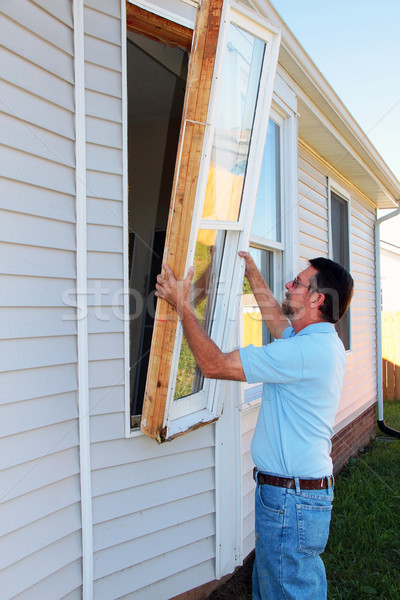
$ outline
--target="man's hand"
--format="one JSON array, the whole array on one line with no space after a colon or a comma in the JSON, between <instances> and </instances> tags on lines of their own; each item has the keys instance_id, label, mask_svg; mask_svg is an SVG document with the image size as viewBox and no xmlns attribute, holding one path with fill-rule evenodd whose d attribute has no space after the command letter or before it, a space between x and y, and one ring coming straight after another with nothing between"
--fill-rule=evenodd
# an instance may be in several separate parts
<instances>
[{"instance_id":1,"label":"man's hand","mask_svg":"<svg viewBox=\"0 0 400 600\"><path fill-rule=\"evenodd\" d=\"M183 318L183 314L185 307L191 309L191 304L190 300L191 294L191 286L194 275L194 268L190 267L187 275L184 280L177 280L175 277L173 272L169 266L164 264L163 268L165 275L161 274L157 276L156 290L155 295L169 303L172 307L176 309L180 318Z\"/></svg>"},{"instance_id":2,"label":"man's hand","mask_svg":"<svg viewBox=\"0 0 400 600\"><path fill-rule=\"evenodd\" d=\"M248 252L240 251L238 255L246 261L245 273L260 310L262 318L274 339L281 338L283 332L289 324L288 319L283 315L281 306L275 298L252 258Z\"/></svg>"},{"instance_id":3,"label":"man's hand","mask_svg":"<svg viewBox=\"0 0 400 600\"><path fill-rule=\"evenodd\" d=\"M249 281L255 276L259 274L258 268L255 264L253 259L249 253L243 251L239 251L238 253L240 257L244 259L246 264L245 265L245 275L249 280Z\"/></svg>"},{"instance_id":4,"label":"man's hand","mask_svg":"<svg viewBox=\"0 0 400 600\"><path fill-rule=\"evenodd\" d=\"M190 301L191 293L191 285L194 274L194 267L190 268L185 280L177 280L169 266L163 265L165 275L159 274L157 279L155 296L163 299L176 309L181 319L185 335L198 365L204 376L208 378L246 381L238 349L226 354L221 351L202 328L196 317Z\"/></svg>"}]
</instances>

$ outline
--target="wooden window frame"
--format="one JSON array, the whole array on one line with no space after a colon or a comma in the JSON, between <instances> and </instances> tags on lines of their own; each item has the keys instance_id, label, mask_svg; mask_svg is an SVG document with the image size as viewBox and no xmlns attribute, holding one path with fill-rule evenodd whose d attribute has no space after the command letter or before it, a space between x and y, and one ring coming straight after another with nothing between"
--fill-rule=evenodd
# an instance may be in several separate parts
<instances>
[{"instance_id":1,"label":"wooden window frame","mask_svg":"<svg viewBox=\"0 0 400 600\"><path fill-rule=\"evenodd\" d=\"M221 21L230 21L225 17L231 9L229 0L202 0L197 11L196 25L190 47L189 71L171 200L163 261L169 264L178 277L183 277L186 270L189 246L193 243L193 220L198 221L200 217L196 200L201 193L197 184L202 180L204 149L211 138L211 126L208 121L211 90L215 77L214 68L219 56L217 51ZM159 443L216 420L222 405L216 406L214 400L209 402L209 409L202 411L201 417L196 413L181 430L171 433L166 424L170 416L167 401L169 392L171 368L176 348L177 319L176 312L164 301L158 300L157 304L141 423L141 431ZM171 45L177 45L189 49L188 31L181 25L167 25L166 20L152 14L152 20L156 27L163 27L163 39L158 35L159 29L148 28L148 13L129 3L127 7L127 27L132 31ZM264 21L258 23L253 14L235 5L235 13L240 14L245 22L251 23L251 30L258 27L268 34L268 56L263 67L268 76L264 78L263 106L256 108L260 112L269 112L280 41L279 30ZM236 228L240 233L241 247L245 247L253 205ZM225 382L210 382L210 396L222 396ZM239 289L244 270L243 265L233 275L234 265L231 264L233 285ZM179 33L179 43L173 32ZM257 155L257 149L249 151Z\"/></svg>"},{"instance_id":2,"label":"wooden window frame","mask_svg":"<svg viewBox=\"0 0 400 600\"><path fill-rule=\"evenodd\" d=\"M128 30L146 37L172 47L179 47L189 52L191 51L193 36L193 31L189 28L143 9L126 0L126 26Z\"/></svg>"}]
</instances>

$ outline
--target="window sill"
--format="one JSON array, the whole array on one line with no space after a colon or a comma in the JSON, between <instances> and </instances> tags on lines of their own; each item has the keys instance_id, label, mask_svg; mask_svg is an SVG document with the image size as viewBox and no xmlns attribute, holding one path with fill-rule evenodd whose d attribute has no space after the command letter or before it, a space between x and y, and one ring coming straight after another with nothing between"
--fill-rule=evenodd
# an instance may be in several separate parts
<instances>
[{"instance_id":1,"label":"window sill","mask_svg":"<svg viewBox=\"0 0 400 600\"><path fill-rule=\"evenodd\" d=\"M177 418L171 420L168 426L164 427L162 434L156 441L161 442L170 441L190 431L193 431L199 428L217 421L219 417L214 413L205 408L196 412ZM139 425L131 428L127 437L130 438L138 437L145 434L141 430Z\"/></svg>"},{"instance_id":2,"label":"window sill","mask_svg":"<svg viewBox=\"0 0 400 600\"><path fill-rule=\"evenodd\" d=\"M218 418L216 414L205 408L201 410L172 420L171 420L168 426L164 429L165 440L171 440L189 431L192 431L201 427L215 422Z\"/></svg>"}]
</instances>

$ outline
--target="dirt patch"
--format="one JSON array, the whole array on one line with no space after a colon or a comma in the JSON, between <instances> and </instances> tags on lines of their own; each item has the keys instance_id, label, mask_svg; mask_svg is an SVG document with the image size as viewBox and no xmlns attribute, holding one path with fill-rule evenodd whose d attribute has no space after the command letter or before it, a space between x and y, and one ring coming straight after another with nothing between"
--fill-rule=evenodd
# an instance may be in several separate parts
<instances>
[{"instance_id":1,"label":"dirt patch","mask_svg":"<svg viewBox=\"0 0 400 600\"><path fill-rule=\"evenodd\" d=\"M252 591L252 587L251 583L254 558L254 552L252 552L245 560L243 564L233 575L230 579L218 588L209 596L207 600L251 600Z\"/></svg>"}]
</instances>

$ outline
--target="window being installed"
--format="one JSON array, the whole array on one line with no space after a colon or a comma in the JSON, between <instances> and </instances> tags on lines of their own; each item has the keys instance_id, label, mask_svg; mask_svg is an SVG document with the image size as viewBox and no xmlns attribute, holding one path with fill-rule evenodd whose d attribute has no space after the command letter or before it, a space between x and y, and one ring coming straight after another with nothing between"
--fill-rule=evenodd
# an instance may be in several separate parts
<instances>
[{"instance_id":1,"label":"window being installed","mask_svg":"<svg viewBox=\"0 0 400 600\"><path fill-rule=\"evenodd\" d=\"M265 47L265 43L234 25L230 25L228 33L227 45L228 49L223 71L208 173L201 221L197 235L194 259L194 264L196 271L194 295L197 314L207 333L211 334L216 302L217 285L219 281L227 235L230 242L229 247L232 248L233 237L238 235L236 231L232 236L228 233L239 220L246 169L247 165L261 71ZM183 336L174 399L198 392L202 387L203 379L199 373L191 375L194 368L194 358ZM215 222L219 223L219 229L214 229ZM200 302L201 296L208 296ZM231 100L226 103L227 96Z\"/></svg>"},{"instance_id":2,"label":"window being installed","mask_svg":"<svg viewBox=\"0 0 400 600\"><path fill-rule=\"evenodd\" d=\"M188 53L179 48L173 48L128 31L127 51L128 107L129 231L130 323L130 389L132 425L139 425L144 395L154 322L155 308L154 294L156 278L161 268L181 121L187 75Z\"/></svg>"},{"instance_id":3,"label":"window being installed","mask_svg":"<svg viewBox=\"0 0 400 600\"><path fill-rule=\"evenodd\" d=\"M348 203L349 202L331 190L330 197L330 216L331 238L331 259L340 264L350 271L349 227ZM350 350L350 308L336 326L337 332L343 343L346 350Z\"/></svg>"},{"instance_id":4,"label":"window being installed","mask_svg":"<svg viewBox=\"0 0 400 600\"><path fill-rule=\"evenodd\" d=\"M259 172L262 156L255 148L264 143L279 45L279 33L268 24L259 25L221 0L203 0L197 15L187 74L185 68L185 53L167 59L159 47L129 35L129 51L143 52L144 56L127 58L139 85L129 93L129 210L131 237L132 324L130 333L131 355L132 426L138 423L141 408L140 430L161 442L216 420L221 412L224 383L204 379L198 371L174 310L165 301L157 300L155 316L153 300L154 279L164 259L179 278L185 276L190 265L196 266L192 298L198 318L213 340L223 349L231 345L236 329L239 296L243 274L237 255L238 248L246 247L255 197L252 172ZM168 72L152 79L148 74L159 71L160 62ZM161 120L153 118L160 113L159 102L166 107ZM147 309L142 317L137 304L144 301ZM160 76L169 82L173 73L176 85L166 86ZM141 105L145 90L149 90L148 100ZM147 74L140 63L148 63ZM170 95L164 99L164 91L171 89ZM186 95L182 96L186 78ZM128 68L128 83L132 76Z\"/></svg>"}]
</instances>

